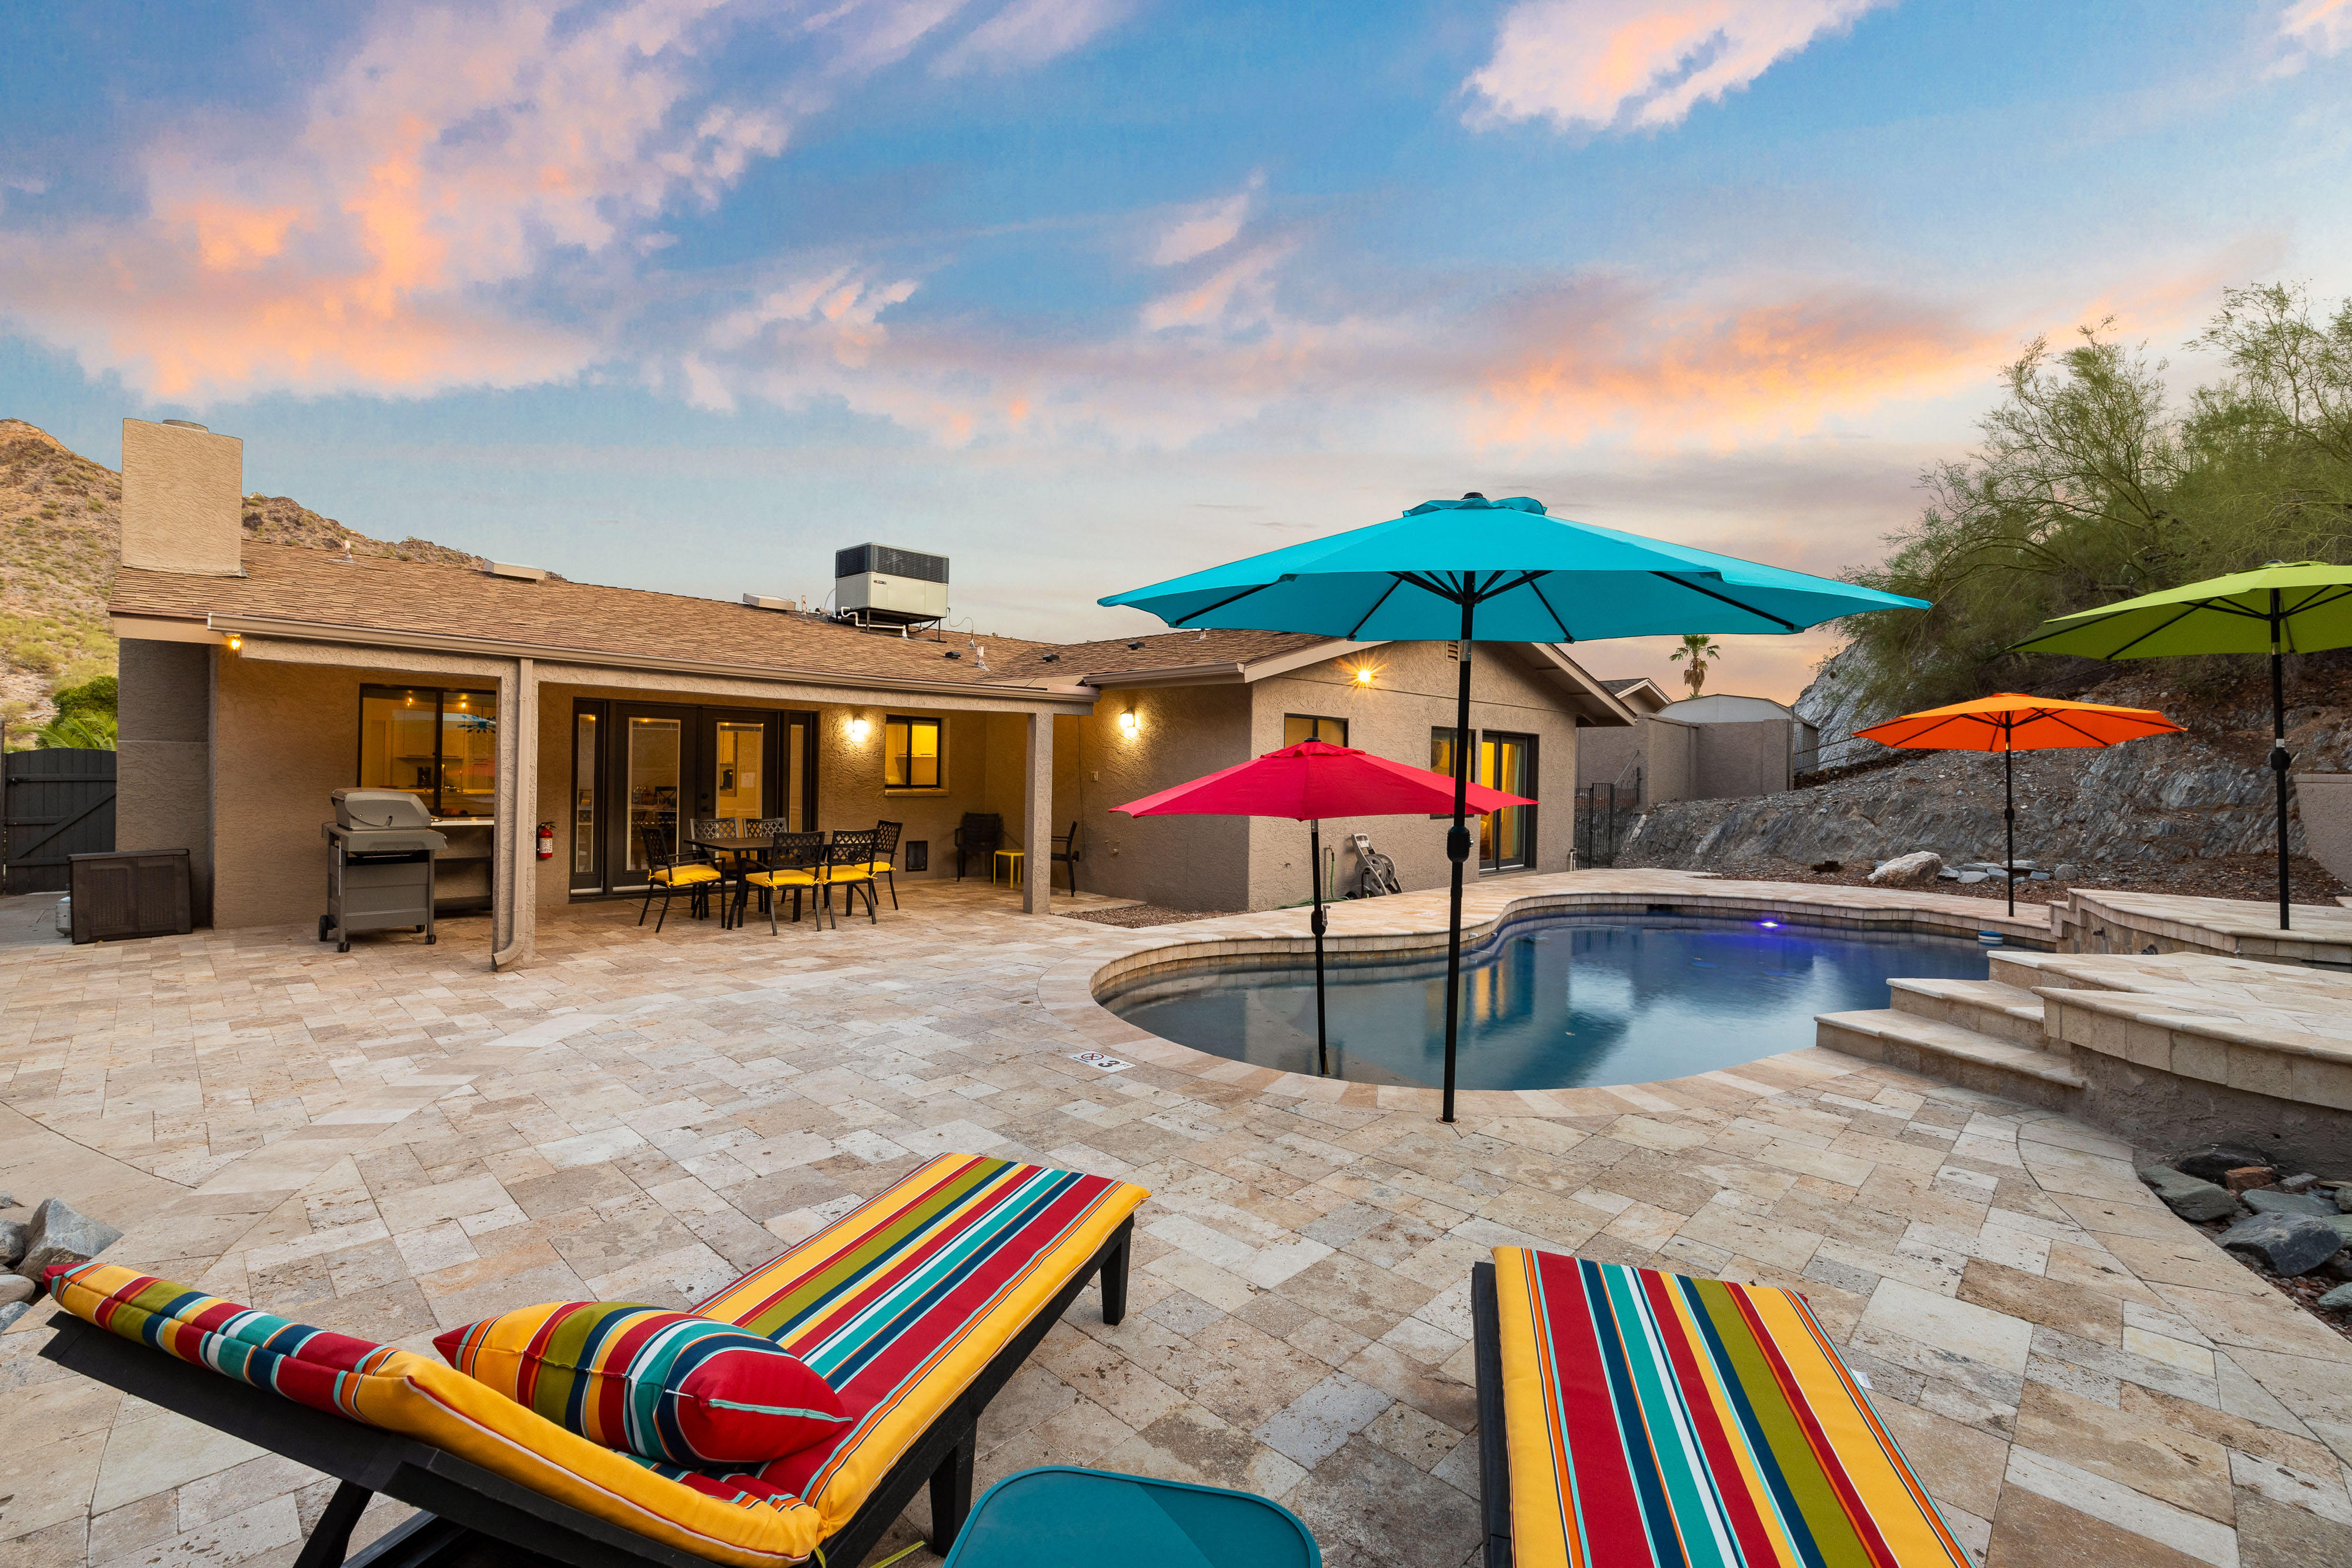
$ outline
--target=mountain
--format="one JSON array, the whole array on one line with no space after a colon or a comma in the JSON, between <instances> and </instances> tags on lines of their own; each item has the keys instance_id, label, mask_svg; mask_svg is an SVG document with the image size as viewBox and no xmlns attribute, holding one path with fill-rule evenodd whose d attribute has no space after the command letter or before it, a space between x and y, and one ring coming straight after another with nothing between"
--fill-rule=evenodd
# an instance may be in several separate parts
<instances>
[{"instance_id":1,"label":"mountain","mask_svg":"<svg viewBox=\"0 0 2352 1568\"><path fill-rule=\"evenodd\" d=\"M50 716L52 692L115 671L116 645L106 610L119 549L120 475L73 452L44 430L13 417L0 421L0 716L12 740ZM242 526L256 542L343 549L359 554L464 563L478 559L472 554L414 538L394 542L372 538L283 497L245 497Z\"/></svg>"}]
</instances>

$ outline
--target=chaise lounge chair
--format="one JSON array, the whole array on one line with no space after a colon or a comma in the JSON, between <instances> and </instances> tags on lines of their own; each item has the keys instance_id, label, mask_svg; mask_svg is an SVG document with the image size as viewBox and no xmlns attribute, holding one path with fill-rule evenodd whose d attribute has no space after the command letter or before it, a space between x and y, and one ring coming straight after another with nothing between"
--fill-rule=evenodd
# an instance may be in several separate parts
<instances>
[{"instance_id":1,"label":"chaise lounge chair","mask_svg":"<svg viewBox=\"0 0 2352 1568\"><path fill-rule=\"evenodd\" d=\"M1597 1263L1525 1249L1501 1249L1473 1270L1472 1298L1487 1568L1636 1568L1690 1563L1738 1568L1969 1568L1969 1560L1873 1409L1868 1396L1797 1292Z\"/></svg>"},{"instance_id":2,"label":"chaise lounge chair","mask_svg":"<svg viewBox=\"0 0 2352 1568\"><path fill-rule=\"evenodd\" d=\"M748 1568L858 1563L922 1485L930 1487L933 1548L947 1552L971 1507L976 1425L982 1411L1088 1281L1100 1274L1106 1322L1123 1318L1133 1215L1146 1191L1111 1179L976 1156L945 1155L703 1303L696 1312L769 1337L824 1375L855 1419L840 1436L756 1468L687 1469L598 1445L427 1356L303 1327L121 1266L92 1261L50 1276L61 1332L39 1353L60 1365L336 1477L342 1481L297 1560L297 1568L343 1564L352 1529L373 1494L383 1492L423 1511L350 1561L386 1568L501 1560L498 1542L579 1568L701 1568L711 1561Z\"/></svg>"}]
</instances>

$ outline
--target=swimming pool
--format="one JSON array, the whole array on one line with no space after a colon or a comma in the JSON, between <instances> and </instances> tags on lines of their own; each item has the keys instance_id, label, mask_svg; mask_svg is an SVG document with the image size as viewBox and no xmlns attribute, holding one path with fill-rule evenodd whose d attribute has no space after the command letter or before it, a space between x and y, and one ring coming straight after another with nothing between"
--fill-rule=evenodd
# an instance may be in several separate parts
<instances>
[{"instance_id":1,"label":"swimming pool","mask_svg":"<svg viewBox=\"0 0 2352 1568\"><path fill-rule=\"evenodd\" d=\"M1885 934L1723 918L1599 915L1545 916L1509 923L1475 955L1465 950L1457 1083L1462 1089L1536 1089L1654 1082L1724 1068L1814 1043L1816 1013L1886 1007L1889 977L1986 978L1989 960L1974 940L1923 934ZM1296 967L1286 954L1279 967L1214 967L1140 978L1099 998L1109 1010L1154 1034L1223 1057L1311 1075L1315 1071L1315 1000L1312 963ZM1442 1082L1444 957L1428 959L1354 954L1327 964L1327 1019L1333 1074L1351 1081L1434 1087Z\"/></svg>"}]
</instances>

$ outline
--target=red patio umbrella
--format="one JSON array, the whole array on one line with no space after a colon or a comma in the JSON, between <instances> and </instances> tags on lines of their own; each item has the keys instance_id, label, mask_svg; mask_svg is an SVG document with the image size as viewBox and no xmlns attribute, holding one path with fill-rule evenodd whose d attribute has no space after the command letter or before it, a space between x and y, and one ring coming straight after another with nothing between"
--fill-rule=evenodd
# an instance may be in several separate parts
<instances>
[{"instance_id":1,"label":"red patio umbrella","mask_svg":"<svg viewBox=\"0 0 2352 1568\"><path fill-rule=\"evenodd\" d=\"M1454 778L1320 741L1306 741L1111 809L1127 815L1206 814L1278 817L1308 821L1310 828L1311 927L1316 944L1318 1075L1328 1073L1324 1009L1324 939L1326 915L1321 897L1319 825L1321 817L1445 814L1454 810L1456 781ZM1470 782L1465 804L1480 813L1538 802Z\"/></svg>"}]
</instances>

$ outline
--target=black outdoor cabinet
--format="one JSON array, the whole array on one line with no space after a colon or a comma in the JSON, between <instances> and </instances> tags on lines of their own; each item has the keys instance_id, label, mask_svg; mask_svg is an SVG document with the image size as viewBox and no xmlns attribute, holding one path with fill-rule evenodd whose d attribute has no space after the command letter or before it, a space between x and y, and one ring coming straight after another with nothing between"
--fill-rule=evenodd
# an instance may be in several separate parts
<instances>
[{"instance_id":1,"label":"black outdoor cabinet","mask_svg":"<svg viewBox=\"0 0 2352 1568\"><path fill-rule=\"evenodd\" d=\"M72 940L75 944L189 933L192 929L189 851L174 850L74 854L68 858Z\"/></svg>"}]
</instances>

